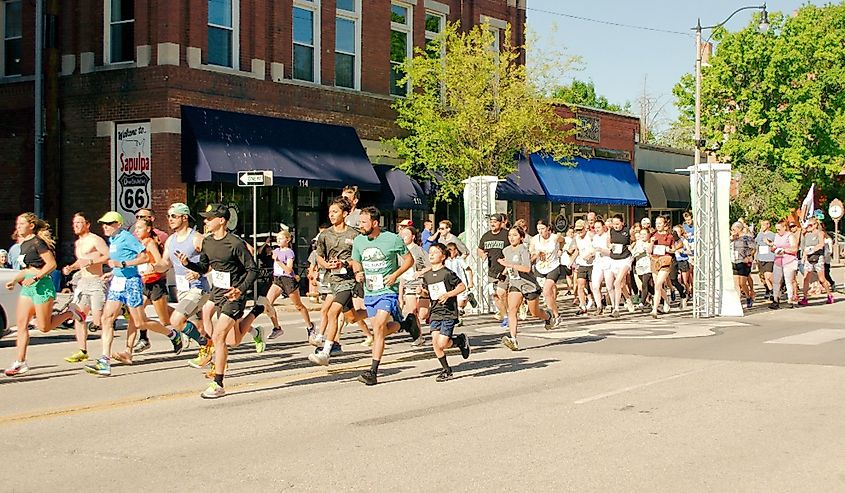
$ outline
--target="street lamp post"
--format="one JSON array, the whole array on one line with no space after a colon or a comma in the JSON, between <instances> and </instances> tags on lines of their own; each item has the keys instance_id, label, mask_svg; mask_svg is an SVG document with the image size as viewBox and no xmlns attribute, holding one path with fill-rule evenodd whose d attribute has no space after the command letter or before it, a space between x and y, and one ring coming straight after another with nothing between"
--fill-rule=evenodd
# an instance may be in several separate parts
<instances>
[{"instance_id":1,"label":"street lamp post","mask_svg":"<svg viewBox=\"0 0 845 493\"><path fill-rule=\"evenodd\" d=\"M737 13L746 10L761 10L760 30L764 31L768 29L768 14L766 4L758 6L748 6L737 9L719 24L702 27L699 19L694 29L696 54L695 65L695 100L694 159L692 170L692 180L694 184L694 215L696 223L696 272L694 277L693 314L694 318L709 318L715 316L717 295L716 285L719 274L716 261L717 257L718 236L715 174L712 166L707 165L703 173L701 169L701 150L704 145L701 135L701 95L703 52L702 31L716 29L727 23Z\"/></svg>"}]
</instances>

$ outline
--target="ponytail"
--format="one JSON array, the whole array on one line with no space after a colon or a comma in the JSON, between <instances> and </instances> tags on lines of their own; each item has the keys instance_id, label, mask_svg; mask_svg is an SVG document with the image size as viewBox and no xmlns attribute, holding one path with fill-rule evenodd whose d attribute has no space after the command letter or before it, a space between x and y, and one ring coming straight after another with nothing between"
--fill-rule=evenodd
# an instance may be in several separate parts
<instances>
[{"instance_id":1,"label":"ponytail","mask_svg":"<svg viewBox=\"0 0 845 493\"><path fill-rule=\"evenodd\" d=\"M22 217L34 227L33 232L38 237L47 245L50 250L55 250L56 241L52 236L49 223L39 218L34 213L28 212L18 216Z\"/></svg>"}]
</instances>

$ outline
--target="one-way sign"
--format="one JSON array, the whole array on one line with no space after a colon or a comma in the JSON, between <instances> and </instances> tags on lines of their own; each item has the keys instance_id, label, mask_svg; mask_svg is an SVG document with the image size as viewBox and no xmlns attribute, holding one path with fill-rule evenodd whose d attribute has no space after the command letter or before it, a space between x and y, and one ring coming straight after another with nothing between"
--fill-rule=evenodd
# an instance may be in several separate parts
<instances>
[{"instance_id":1,"label":"one-way sign","mask_svg":"<svg viewBox=\"0 0 845 493\"><path fill-rule=\"evenodd\" d=\"M273 184L273 174L271 170L253 170L249 171L238 171L238 186L269 186Z\"/></svg>"}]
</instances>

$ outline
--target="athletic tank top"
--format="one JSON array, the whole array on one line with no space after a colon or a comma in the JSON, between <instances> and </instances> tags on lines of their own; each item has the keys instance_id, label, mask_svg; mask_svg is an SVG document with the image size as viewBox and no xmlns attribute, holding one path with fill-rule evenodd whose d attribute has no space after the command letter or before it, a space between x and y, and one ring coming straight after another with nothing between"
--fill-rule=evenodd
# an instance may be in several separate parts
<instances>
[{"instance_id":1,"label":"athletic tank top","mask_svg":"<svg viewBox=\"0 0 845 493\"><path fill-rule=\"evenodd\" d=\"M189 281L185 280L185 276L188 272L188 268L184 267L175 255L176 252L181 252L187 255L191 262L198 262L200 257L199 251L196 250L193 240L196 229L190 228L185 238L180 242L176 234L172 235L172 240L170 246L169 257L172 264L176 278L177 286L177 290L181 292L187 291L192 288L197 288L203 291L209 291L209 286L206 277L201 275L198 280Z\"/></svg>"},{"instance_id":2,"label":"athletic tank top","mask_svg":"<svg viewBox=\"0 0 845 493\"><path fill-rule=\"evenodd\" d=\"M558 242L559 238L557 234L551 234L547 240L543 238L539 234L532 238L533 248L536 253L543 252L545 255L545 260L540 260L539 256L535 262L535 267L540 274L547 274L560 267L560 251Z\"/></svg>"},{"instance_id":3,"label":"athletic tank top","mask_svg":"<svg viewBox=\"0 0 845 493\"><path fill-rule=\"evenodd\" d=\"M154 271L154 258L152 254L149 250L145 250L148 260L148 262L138 266L138 270L144 284L148 284L153 283L159 280L163 277L164 274ZM156 243L156 248L158 248Z\"/></svg>"},{"instance_id":4,"label":"athletic tank top","mask_svg":"<svg viewBox=\"0 0 845 493\"><path fill-rule=\"evenodd\" d=\"M790 239L791 233L787 233L783 235L776 234L773 242L774 246L774 250L791 248ZM785 265L797 261L796 255L785 252L781 255L776 254L775 261L776 265Z\"/></svg>"}]
</instances>

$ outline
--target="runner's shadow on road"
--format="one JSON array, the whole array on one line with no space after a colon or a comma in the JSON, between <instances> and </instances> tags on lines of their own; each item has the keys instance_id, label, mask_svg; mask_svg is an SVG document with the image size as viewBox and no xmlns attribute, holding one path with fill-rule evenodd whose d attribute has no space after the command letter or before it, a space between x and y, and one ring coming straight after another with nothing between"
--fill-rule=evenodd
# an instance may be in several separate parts
<instances>
[{"instance_id":1,"label":"runner's shadow on road","mask_svg":"<svg viewBox=\"0 0 845 493\"><path fill-rule=\"evenodd\" d=\"M42 373L37 370L44 369L58 368L54 365L30 366L30 371L26 374L15 377L7 377L3 376L0 380L0 385L16 383L22 383L40 381L72 376L78 374L82 368L69 368L44 372ZM37 374L33 374L33 372L38 372Z\"/></svg>"},{"instance_id":2,"label":"runner's shadow on road","mask_svg":"<svg viewBox=\"0 0 845 493\"><path fill-rule=\"evenodd\" d=\"M324 383L343 382L353 382L363 386L363 384L357 383L357 379L364 369L357 369L355 370L344 370L303 379L274 386L257 389L253 389L228 393L227 396L246 396L246 395L286 389ZM379 377L380 385L394 381L382 382L383 379L399 373L414 368L410 366L404 366L402 367L387 367L379 370Z\"/></svg>"}]
</instances>

